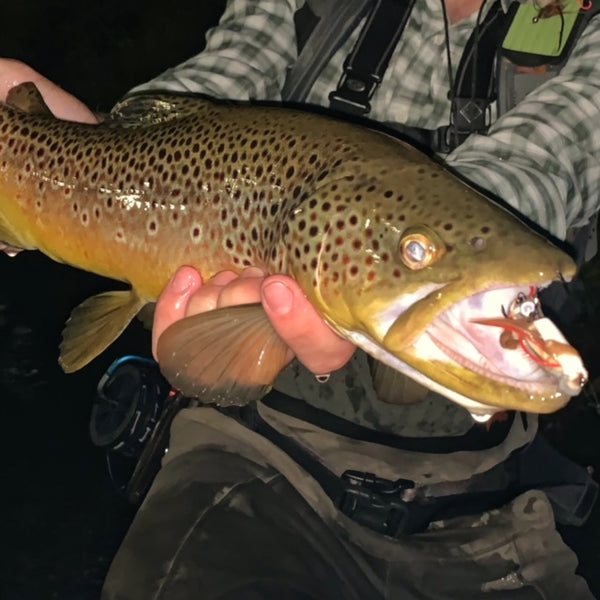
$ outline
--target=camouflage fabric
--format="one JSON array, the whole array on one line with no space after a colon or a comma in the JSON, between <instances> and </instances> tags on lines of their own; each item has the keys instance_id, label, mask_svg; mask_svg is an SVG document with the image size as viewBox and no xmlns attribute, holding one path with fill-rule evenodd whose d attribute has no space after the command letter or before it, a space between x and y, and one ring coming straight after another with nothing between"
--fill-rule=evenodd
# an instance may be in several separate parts
<instances>
[{"instance_id":1,"label":"camouflage fabric","mask_svg":"<svg viewBox=\"0 0 600 600\"><path fill-rule=\"evenodd\" d=\"M363 528L340 513L314 480L271 442L209 407L183 410L173 422L173 443L154 483L112 565L102 595L103 600L261 599L318 599L341 598L351 600L398 598L405 600L481 600L592 599L585 581L575 574L576 559L555 530L552 511L543 493L530 490L499 510L432 523L426 532L396 539Z\"/></svg>"},{"instance_id":2,"label":"camouflage fabric","mask_svg":"<svg viewBox=\"0 0 600 600\"><path fill-rule=\"evenodd\" d=\"M347 366L331 375L326 383L319 383L313 375L296 360L280 375L275 384L276 389L293 397L301 398L312 406L329 412L354 423L380 431L402 436L419 437L450 435L462 435L472 427L473 419L465 409L439 395L432 392L426 393L425 400L403 404L390 404L379 399L375 390L366 354L361 351L357 351Z\"/></svg>"}]
</instances>

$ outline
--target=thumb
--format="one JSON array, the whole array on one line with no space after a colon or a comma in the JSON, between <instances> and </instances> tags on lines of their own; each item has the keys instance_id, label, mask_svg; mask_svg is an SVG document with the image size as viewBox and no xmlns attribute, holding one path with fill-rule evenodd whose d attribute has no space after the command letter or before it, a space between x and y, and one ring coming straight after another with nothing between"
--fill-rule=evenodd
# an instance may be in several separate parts
<instances>
[{"instance_id":1,"label":"thumb","mask_svg":"<svg viewBox=\"0 0 600 600\"><path fill-rule=\"evenodd\" d=\"M293 279L279 275L265 278L261 291L264 308L275 330L291 349L301 363L316 375L327 374L342 367L351 357L355 349L353 344L340 336L328 325L306 297L300 287Z\"/></svg>"}]
</instances>

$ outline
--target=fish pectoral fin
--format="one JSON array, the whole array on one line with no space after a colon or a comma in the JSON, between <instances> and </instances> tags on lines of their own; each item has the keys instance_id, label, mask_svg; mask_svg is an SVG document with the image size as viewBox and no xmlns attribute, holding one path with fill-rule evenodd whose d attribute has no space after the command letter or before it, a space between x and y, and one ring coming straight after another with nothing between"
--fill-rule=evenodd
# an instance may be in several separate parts
<instances>
[{"instance_id":1,"label":"fish pectoral fin","mask_svg":"<svg viewBox=\"0 0 600 600\"><path fill-rule=\"evenodd\" d=\"M124 330L146 302L132 290L107 292L88 298L74 309L63 330L63 338L60 348L59 364L67 374L82 368L109 346Z\"/></svg>"},{"instance_id":2,"label":"fish pectoral fin","mask_svg":"<svg viewBox=\"0 0 600 600\"><path fill-rule=\"evenodd\" d=\"M39 90L33 82L24 82L13 87L8 91L6 99L6 104L30 114L53 116L53 114L45 102Z\"/></svg>"},{"instance_id":3,"label":"fish pectoral fin","mask_svg":"<svg viewBox=\"0 0 600 600\"><path fill-rule=\"evenodd\" d=\"M370 358L370 365L374 388L380 400L393 404L415 404L421 402L426 399L429 390L406 375L387 365L377 360Z\"/></svg>"},{"instance_id":4,"label":"fish pectoral fin","mask_svg":"<svg viewBox=\"0 0 600 600\"><path fill-rule=\"evenodd\" d=\"M182 319L169 327L158 340L157 355L162 373L172 385L186 395L199 398L204 403L214 403L220 405L244 405L259 399L267 393L276 377L289 361L288 347L275 332L260 304L249 304L213 310Z\"/></svg>"}]
</instances>

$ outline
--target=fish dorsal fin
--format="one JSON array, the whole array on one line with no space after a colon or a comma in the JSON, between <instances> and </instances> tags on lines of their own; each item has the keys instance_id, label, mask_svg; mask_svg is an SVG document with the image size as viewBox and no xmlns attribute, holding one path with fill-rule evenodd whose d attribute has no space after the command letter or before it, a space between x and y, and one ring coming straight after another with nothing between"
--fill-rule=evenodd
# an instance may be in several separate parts
<instances>
[{"instance_id":1,"label":"fish dorsal fin","mask_svg":"<svg viewBox=\"0 0 600 600\"><path fill-rule=\"evenodd\" d=\"M119 126L126 126L155 125L184 117L188 115L197 113L199 104L202 99L198 96L193 96L182 94L172 94L140 93L130 96L119 102L111 111L106 122L109 126L112 121Z\"/></svg>"},{"instance_id":2,"label":"fish dorsal fin","mask_svg":"<svg viewBox=\"0 0 600 600\"><path fill-rule=\"evenodd\" d=\"M288 347L275 332L260 304L249 304L213 310L182 319L169 327L158 340L157 357L163 374L172 385L188 396L197 397L204 403L214 403L222 406L231 405L245 405L264 396L269 390L277 375L289 361Z\"/></svg>"},{"instance_id":3,"label":"fish dorsal fin","mask_svg":"<svg viewBox=\"0 0 600 600\"><path fill-rule=\"evenodd\" d=\"M144 305L146 301L139 298L134 291L114 291L100 294L87 299L74 309L63 331L63 340L60 346L60 354L59 363L65 372L70 373L82 368L109 346L123 331Z\"/></svg>"},{"instance_id":4,"label":"fish dorsal fin","mask_svg":"<svg viewBox=\"0 0 600 600\"><path fill-rule=\"evenodd\" d=\"M31 114L53 116L51 111L45 102L39 90L33 82L24 82L13 87L7 92L6 104L25 112Z\"/></svg>"},{"instance_id":5,"label":"fish dorsal fin","mask_svg":"<svg viewBox=\"0 0 600 600\"><path fill-rule=\"evenodd\" d=\"M382 401L394 404L414 404L425 400L429 390L406 375L375 359L370 359L370 365L374 388L378 396Z\"/></svg>"}]
</instances>

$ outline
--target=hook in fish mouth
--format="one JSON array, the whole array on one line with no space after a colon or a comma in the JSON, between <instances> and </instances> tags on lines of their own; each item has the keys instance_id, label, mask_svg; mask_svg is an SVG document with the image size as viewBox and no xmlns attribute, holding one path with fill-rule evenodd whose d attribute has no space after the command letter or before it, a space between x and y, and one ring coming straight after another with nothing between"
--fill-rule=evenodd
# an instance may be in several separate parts
<instances>
[{"instance_id":1,"label":"hook in fish mouth","mask_svg":"<svg viewBox=\"0 0 600 600\"><path fill-rule=\"evenodd\" d=\"M509 349L514 349L518 346L535 362L545 369L562 373L561 382L565 392L571 395L577 395L588 381L588 375L581 365L581 360L576 350L569 344L560 331L552 321L544 317L533 319L526 318L478 319L471 321L477 324L499 327L503 329L499 339L500 346Z\"/></svg>"},{"instance_id":2,"label":"hook in fish mouth","mask_svg":"<svg viewBox=\"0 0 600 600\"><path fill-rule=\"evenodd\" d=\"M437 315L411 344L396 353L385 347L380 348L378 359L396 369L409 375L418 382L460 404L473 414L486 417L500 410L523 410L527 412L546 413L555 411L564 406L572 396L579 394L588 377L579 354L568 343L553 323L542 314L537 297L537 287L529 285L500 287L476 293L455 303Z\"/></svg>"},{"instance_id":3,"label":"hook in fish mouth","mask_svg":"<svg viewBox=\"0 0 600 600\"><path fill-rule=\"evenodd\" d=\"M502 310L503 318L473 319L473 323L498 327L502 329L499 340L501 347L511 350L519 347L535 362L545 369L563 374L562 381L566 393L578 394L587 382L588 378L587 373L583 368L579 354L569 343L554 323L543 315L536 288L531 286L528 296L520 292L507 309L503 305Z\"/></svg>"},{"instance_id":4,"label":"hook in fish mouth","mask_svg":"<svg viewBox=\"0 0 600 600\"><path fill-rule=\"evenodd\" d=\"M392 331L396 338L401 338L398 331L411 333L411 326L397 304L379 313L379 339L362 331L344 331L347 337L379 361L407 375L420 384L462 406L481 421L498 411L511 410L539 413L553 412L563 407L571 397L579 394L588 377L579 354L568 343L553 323L542 315L535 285L519 286L515 285L488 289L459 300L438 314L407 344L395 348L386 338ZM441 286L435 286L426 293L434 293Z\"/></svg>"},{"instance_id":5,"label":"hook in fish mouth","mask_svg":"<svg viewBox=\"0 0 600 600\"><path fill-rule=\"evenodd\" d=\"M490 378L530 392L539 393L554 387L569 396L578 394L587 381L587 374L579 355L552 321L543 315L535 286L504 288L482 292L457 303L438 316L426 331L427 336L439 350L455 362ZM492 333L493 328L500 329L500 333Z\"/></svg>"}]
</instances>

